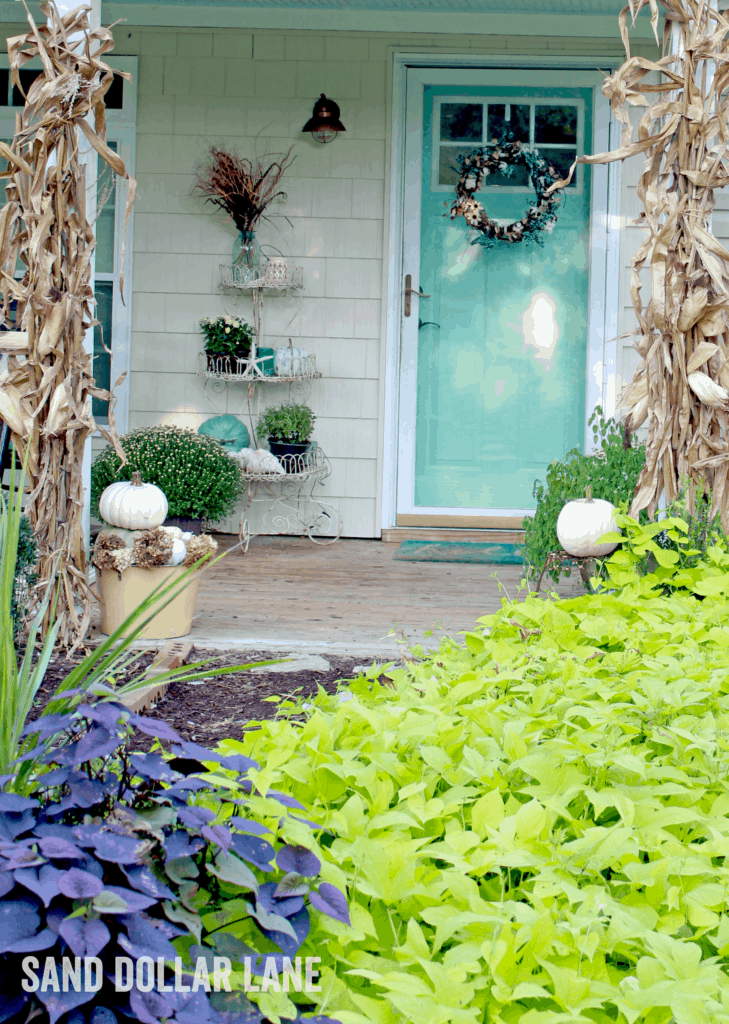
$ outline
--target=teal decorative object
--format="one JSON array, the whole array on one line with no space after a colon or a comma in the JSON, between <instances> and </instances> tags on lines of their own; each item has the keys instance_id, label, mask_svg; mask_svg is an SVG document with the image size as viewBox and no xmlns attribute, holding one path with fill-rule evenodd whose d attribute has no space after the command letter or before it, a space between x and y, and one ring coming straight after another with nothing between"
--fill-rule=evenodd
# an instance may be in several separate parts
<instances>
[{"instance_id":1,"label":"teal decorative object","mask_svg":"<svg viewBox=\"0 0 729 1024\"><path fill-rule=\"evenodd\" d=\"M239 231L239 236L233 243L231 259L231 265L234 271L240 271L242 283L246 283L255 280L259 277L260 257L260 249L253 230Z\"/></svg>"},{"instance_id":2,"label":"teal decorative object","mask_svg":"<svg viewBox=\"0 0 729 1024\"><path fill-rule=\"evenodd\" d=\"M393 557L398 560L417 561L462 562L476 564L508 564L519 565L523 564L523 545L507 543L445 542L436 541L404 540Z\"/></svg>"},{"instance_id":3,"label":"teal decorative object","mask_svg":"<svg viewBox=\"0 0 729 1024\"><path fill-rule=\"evenodd\" d=\"M259 366L264 376L274 376L274 350L271 348L265 348L257 347L257 358L259 361Z\"/></svg>"},{"instance_id":4,"label":"teal decorative object","mask_svg":"<svg viewBox=\"0 0 729 1024\"><path fill-rule=\"evenodd\" d=\"M198 432L212 437L216 440L227 450L233 452L250 446L250 437L249 432L245 425L234 416L229 414L209 418L198 428Z\"/></svg>"}]
</instances>

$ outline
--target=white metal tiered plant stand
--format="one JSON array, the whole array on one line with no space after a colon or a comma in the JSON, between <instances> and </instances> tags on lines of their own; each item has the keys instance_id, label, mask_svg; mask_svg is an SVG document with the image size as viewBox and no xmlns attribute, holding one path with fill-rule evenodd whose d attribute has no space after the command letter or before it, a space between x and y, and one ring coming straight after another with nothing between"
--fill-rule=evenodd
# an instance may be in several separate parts
<instances>
[{"instance_id":1,"label":"white metal tiered plant stand","mask_svg":"<svg viewBox=\"0 0 729 1024\"><path fill-rule=\"evenodd\" d=\"M316 447L302 455L284 457L286 474L240 472L247 490L247 502L239 523L240 550L246 553L252 536L246 513L256 504L264 506L262 526L270 534L300 534L319 544L331 544L340 538L343 526L342 516L336 507L315 497L314 492L332 473L331 464L320 448ZM256 385L285 384L302 401L311 382L322 377L316 366L315 355L310 355L298 360L297 369L288 376L266 373L266 362L270 366L270 356L260 356L264 288L279 291L303 287L303 269L284 260L273 258L255 272L247 268L220 264L220 289L252 292L254 333L249 357L245 359L201 356L199 375L222 389L231 383L246 384L251 437L258 446L251 404Z\"/></svg>"},{"instance_id":2,"label":"white metal tiered plant stand","mask_svg":"<svg viewBox=\"0 0 729 1024\"><path fill-rule=\"evenodd\" d=\"M315 355L309 355L299 361L298 369L289 375L283 376L267 373L266 363L270 369L270 356L260 356L259 352L262 335L263 289L281 291L303 287L303 269L282 259L269 259L264 267L256 270L257 276L248 268L220 264L220 289L228 291L251 292L253 299L253 322L254 332L249 358L239 358L224 356L211 356L201 352L198 375L223 389L230 383L247 384L248 411L252 438L257 441L251 403L256 384L288 385L290 398L294 386L299 385L299 390L295 392L297 398L304 401L307 384L323 376L316 368Z\"/></svg>"},{"instance_id":3,"label":"white metal tiered plant stand","mask_svg":"<svg viewBox=\"0 0 729 1024\"><path fill-rule=\"evenodd\" d=\"M242 551L246 553L252 536L246 514L255 503L267 506L263 514L263 525L269 534L301 534L318 544L332 544L342 535L343 522L339 510L315 496L313 490L331 474L331 464L319 447L302 455L284 456L284 464L289 471L285 474L241 472L247 488L247 503L240 518L239 533Z\"/></svg>"}]
</instances>

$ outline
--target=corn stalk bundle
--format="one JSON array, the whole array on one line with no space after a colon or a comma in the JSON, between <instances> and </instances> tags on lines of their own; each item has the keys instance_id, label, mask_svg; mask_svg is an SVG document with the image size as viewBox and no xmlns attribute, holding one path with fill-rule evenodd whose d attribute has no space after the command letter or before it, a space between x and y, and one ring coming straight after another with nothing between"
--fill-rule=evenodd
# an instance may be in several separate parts
<instances>
[{"instance_id":1,"label":"corn stalk bundle","mask_svg":"<svg viewBox=\"0 0 729 1024\"><path fill-rule=\"evenodd\" d=\"M0 350L9 355L7 368L0 378L0 418L8 423L17 452L27 460L30 489L26 508L39 546L39 598L58 584L59 639L66 648L75 648L88 630L92 595L87 586L83 528L82 462L85 442L96 428L91 412L92 395L110 402L109 431L99 428L123 457L114 428L112 395L95 387L91 355L84 347L85 332L95 324L92 270L95 237L87 216L85 167L79 158L80 132L117 174L128 178L124 163L106 144L104 96L113 79L113 71L101 58L114 44L109 29L90 30L87 7L80 7L61 18L53 3L41 5L49 24L37 26L28 12L30 32L7 40L12 81L19 86L19 69L32 58L40 58L43 70L30 87L10 146L0 142L0 154L8 163L5 205L0 212L0 287L4 324L9 325L12 300L17 302L15 330L0 333ZM129 178L128 219L135 183ZM16 279L16 266L25 272Z\"/></svg>"},{"instance_id":2,"label":"corn stalk bundle","mask_svg":"<svg viewBox=\"0 0 729 1024\"><path fill-rule=\"evenodd\" d=\"M630 55L627 21L648 6L657 42L658 0L631 0L620 14L620 29L627 56L624 63L602 86L622 127L621 145L614 151L580 159L584 163L606 163L644 154L646 162L637 188L643 209L635 224L648 230L632 260L631 297L639 325L634 343L642 361L620 399L628 429L635 430L647 421L646 463L637 483L631 513L646 509L652 518L662 493L669 504L686 480L691 512L698 494L712 494L711 515L720 514L724 529L729 531L729 334L726 327L729 310L729 253L711 233L709 217L714 206L714 190L729 185L729 21L705 0L662 0L665 18L662 58L656 61ZM651 298L643 305L640 274L643 267L651 270ZM627 106L644 107L635 139ZM644 81L657 71L661 81Z\"/></svg>"}]
</instances>

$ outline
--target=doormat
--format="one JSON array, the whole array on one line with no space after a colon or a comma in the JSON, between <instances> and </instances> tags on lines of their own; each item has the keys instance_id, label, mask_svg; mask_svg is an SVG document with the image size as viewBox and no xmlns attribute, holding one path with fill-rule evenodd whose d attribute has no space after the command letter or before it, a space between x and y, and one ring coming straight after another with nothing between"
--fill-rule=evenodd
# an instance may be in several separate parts
<instances>
[{"instance_id":1,"label":"doormat","mask_svg":"<svg viewBox=\"0 0 729 1024\"><path fill-rule=\"evenodd\" d=\"M403 541L394 556L396 560L454 562L478 564L504 564L523 565L523 545L507 543L488 543L455 541L447 542L418 540L413 539Z\"/></svg>"}]
</instances>

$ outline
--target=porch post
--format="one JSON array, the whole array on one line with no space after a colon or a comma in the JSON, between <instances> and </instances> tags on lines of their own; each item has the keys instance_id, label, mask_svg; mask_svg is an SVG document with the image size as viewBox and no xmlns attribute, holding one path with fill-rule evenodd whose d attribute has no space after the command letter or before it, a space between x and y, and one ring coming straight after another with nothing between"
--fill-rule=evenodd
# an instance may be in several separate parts
<instances>
[{"instance_id":1,"label":"porch post","mask_svg":"<svg viewBox=\"0 0 729 1024\"><path fill-rule=\"evenodd\" d=\"M97 198L97 154L86 137L79 132L79 164L85 168L86 188L87 221L95 227ZM92 446L90 437L85 441L82 466L82 474L84 497L83 520L83 535L87 561L90 553L90 509ZM101 8L102 0L85 0L86 5L90 7L89 18L90 26L93 31L101 27ZM73 0L56 0L56 6L62 18L79 5ZM84 341L85 350L93 355L94 332L91 327L86 333ZM91 256L90 267L92 286L95 279L95 251ZM87 119L92 127L94 126L93 114L89 113Z\"/></svg>"}]
</instances>

